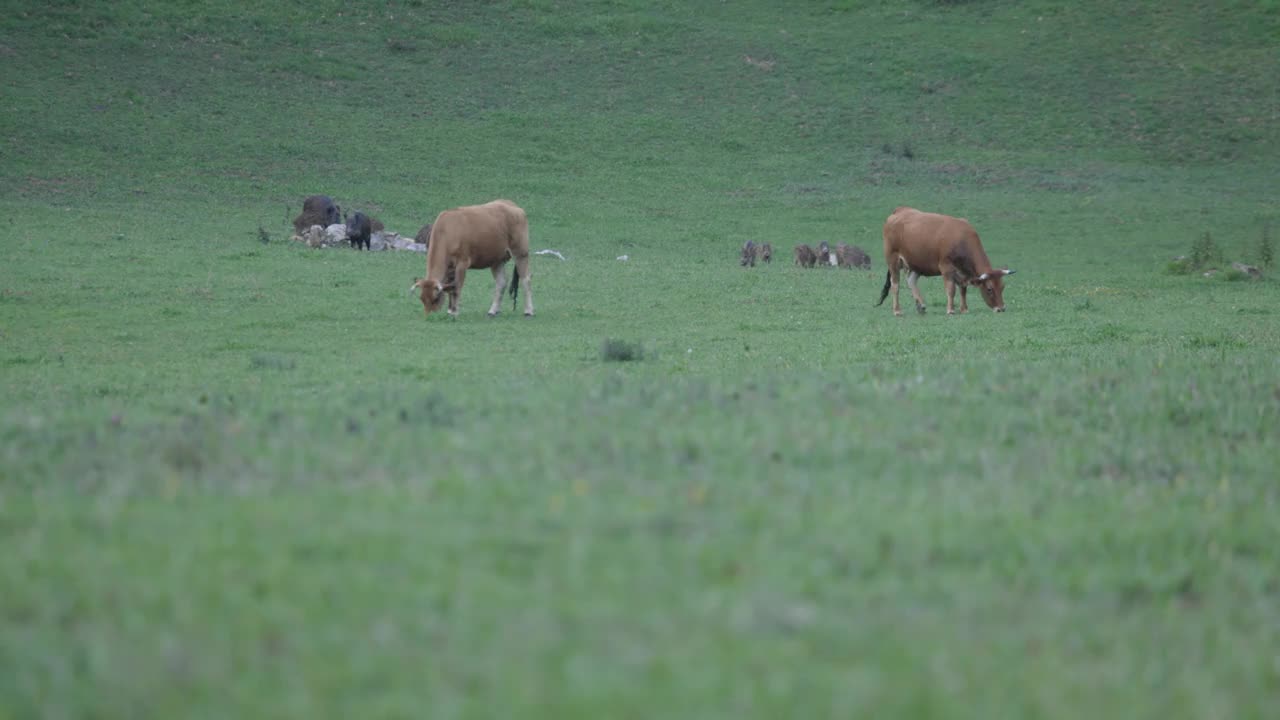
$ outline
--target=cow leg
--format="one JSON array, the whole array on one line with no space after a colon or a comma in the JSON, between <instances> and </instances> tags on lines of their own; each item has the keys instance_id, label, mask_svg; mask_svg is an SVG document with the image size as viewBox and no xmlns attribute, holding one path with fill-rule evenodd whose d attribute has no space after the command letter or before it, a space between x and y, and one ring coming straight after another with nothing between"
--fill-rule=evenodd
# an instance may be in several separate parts
<instances>
[{"instance_id":1,"label":"cow leg","mask_svg":"<svg viewBox=\"0 0 1280 720\"><path fill-rule=\"evenodd\" d=\"M450 295L449 308L448 312L450 316L456 317L459 311L460 297L464 282L467 265L459 262L455 267L455 286Z\"/></svg>"},{"instance_id":2,"label":"cow leg","mask_svg":"<svg viewBox=\"0 0 1280 720\"><path fill-rule=\"evenodd\" d=\"M899 257L894 256L885 258L889 268L889 274L891 289L893 300L892 308L895 316L902 316L899 299L900 279Z\"/></svg>"},{"instance_id":3,"label":"cow leg","mask_svg":"<svg viewBox=\"0 0 1280 720\"><path fill-rule=\"evenodd\" d=\"M944 283L947 299L946 314L951 315L955 314L954 307L954 299L956 288L956 282L950 275L944 275Z\"/></svg>"},{"instance_id":4,"label":"cow leg","mask_svg":"<svg viewBox=\"0 0 1280 720\"><path fill-rule=\"evenodd\" d=\"M492 272L495 283L495 288L492 303L488 313L488 317L494 317L499 313L502 295L508 284L506 269L505 263L500 265L496 265L492 268Z\"/></svg>"},{"instance_id":5,"label":"cow leg","mask_svg":"<svg viewBox=\"0 0 1280 720\"><path fill-rule=\"evenodd\" d=\"M532 299L529 266L529 255L516 258L516 273L518 273L520 286L525 295L524 312L525 317L532 317L534 314L534 308Z\"/></svg>"},{"instance_id":6,"label":"cow leg","mask_svg":"<svg viewBox=\"0 0 1280 720\"><path fill-rule=\"evenodd\" d=\"M961 304L960 305L960 313L963 314L968 312L967 301L967 283L962 282L959 283L960 287Z\"/></svg>"},{"instance_id":7,"label":"cow leg","mask_svg":"<svg viewBox=\"0 0 1280 720\"><path fill-rule=\"evenodd\" d=\"M916 303L916 309L919 314L925 314L926 307L917 285L920 274L912 270L908 272L907 282Z\"/></svg>"}]
</instances>

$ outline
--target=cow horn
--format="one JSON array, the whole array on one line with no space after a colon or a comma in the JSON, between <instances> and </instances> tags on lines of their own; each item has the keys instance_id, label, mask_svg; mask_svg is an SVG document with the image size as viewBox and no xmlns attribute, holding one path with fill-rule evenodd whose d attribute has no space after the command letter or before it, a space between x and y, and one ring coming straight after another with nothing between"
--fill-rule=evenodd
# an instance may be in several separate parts
<instances>
[{"instance_id":1,"label":"cow horn","mask_svg":"<svg viewBox=\"0 0 1280 720\"><path fill-rule=\"evenodd\" d=\"M1016 270L1011 269L1007 269L1003 271L1005 276L1006 276L1014 274Z\"/></svg>"},{"instance_id":2,"label":"cow horn","mask_svg":"<svg viewBox=\"0 0 1280 720\"><path fill-rule=\"evenodd\" d=\"M989 275L989 273L982 273L977 279L977 281L982 282L988 279Z\"/></svg>"}]
</instances>

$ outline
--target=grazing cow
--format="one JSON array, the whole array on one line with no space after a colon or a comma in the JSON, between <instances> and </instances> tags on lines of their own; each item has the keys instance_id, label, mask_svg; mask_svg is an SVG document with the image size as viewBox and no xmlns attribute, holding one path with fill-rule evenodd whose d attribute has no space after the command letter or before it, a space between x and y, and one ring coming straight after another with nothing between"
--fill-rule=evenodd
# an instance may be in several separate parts
<instances>
[{"instance_id":1,"label":"grazing cow","mask_svg":"<svg viewBox=\"0 0 1280 720\"><path fill-rule=\"evenodd\" d=\"M817 260L817 256L813 249L806 244L801 244L794 247L795 264L802 267L809 268L814 267Z\"/></svg>"},{"instance_id":2,"label":"grazing cow","mask_svg":"<svg viewBox=\"0 0 1280 720\"><path fill-rule=\"evenodd\" d=\"M457 316L459 300L467 269L491 269L495 282L495 292L488 314L491 318L499 312L501 297L507 285L506 264L509 259L515 258L516 270L510 288L514 308L522 279L526 287L524 316L532 316L534 312L529 285L529 245L527 217L522 209L509 201L500 199L481 205L460 207L441 212L431 227L425 278L415 278L411 290L417 290L427 316L439 308L445 295L449 295L448 314Z\"/></svg>"},{"instance_id":3,"label":"grazing cow","mask_svg":"<svg viewBox=\"0 0 1280 720\"><path fill-rule=\"evenodd\" d=\"M347 237L352 247L358 250L362 248L366 250L370 249L372 226L370 218L361 212L355 212L346 220Z\"/></svg>"},{"instance_id":4,"label":"grazing cow","mask_svg":"<svg viewBox=\"0 0 1280 720\"><path fill-rule=\"evenodd\" d=\"M773 249L770 243L763 243L758 250L762 261L767 264L771 263Z\"/></svg>"},{"instance_id":5,"label":"grazing cow","mask_svg":"<svg viewBox=\"0 0 1280 720\"><path fill-rule=\"evenodd\" d=\"M887 219L883 228L884 249L888 272L878 305L882 304L891 289L893 293L893 310L895 315L902 315L899 303L899 271L904 267L908 272L907 280L919 313L925 313L925 304L917 286L918 277L943 276L947 295L947 314L954 314L954 295L957 284L961 292L960 313L967 312L967 287L973 285L979 288L987 304L997 313L1005 310L1002 294L1004 277L1013 274L1014 270L993 268L975 230L966 219L924 212L908 207L898 207Z\"/></svg>"},{"instance_id":6,"label":"grazing cow","mask_svg":"<svg viewBox=\"0 0 1280 720\"><path fill-rule=\"evenodd\" d=\"M758 249L754 241L748 240L741 249L740 266L749 266L754 267L756 262Z\"/></svg>"},{"instance_id":7,"label":"grazing cow","mask_svg":"<svg viewBox=\"0 0 1280 720\"><path fill-rule=\"evenodd\" d=\"M342 222L341 210L328 195L313 195L305 198L302 212L293 222L295 229L300 233L313 225L320 225L325 227Z\"/></svg>"},{"instance_id":8,"label":"grazing cow","mask_svg":"<svg viewBox=\"0 0 1280 720\"><path fill-rule=\"evenodd\" d=\"M871 259L867 253L857 246L852 246L845 243L840 243L836 246L835 255L838 262L838 266L848 268L858 267L864 269L870 269L871 263Z\"/></svg>"}]
</instances>

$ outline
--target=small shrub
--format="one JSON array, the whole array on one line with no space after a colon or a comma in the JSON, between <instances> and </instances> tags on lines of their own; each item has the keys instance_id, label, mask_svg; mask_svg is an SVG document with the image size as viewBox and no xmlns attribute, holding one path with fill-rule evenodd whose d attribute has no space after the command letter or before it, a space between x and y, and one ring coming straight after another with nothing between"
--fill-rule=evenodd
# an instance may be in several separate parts
<instances>
[{"instance_id":1,"label":"small shrub","mask_svg":"<svg viewBox=\"0 0 1280 720\"><path fill-rule=\"evenodd\" d=\"M618 339L609 338L604 341L601 352L602 359L607 362L625 362L643 360L643 349L640 344Z\"/></svg>"},{"instance_id":2,"label":"small shrub","mask_svg":"<svg viewBox=\"0 0 1280 720\"><path fill-rule=\"evenodd\" d=\"M277 370L292 370L296 368L296 361L289 357L271 354L255 354L250 359L250 367L254 369Z\"/></svg>"},{"instance_id":3,"label":"small shrub","mask_svg":"<svg viewBox=\"0 0 1280 720\"><path fill-rule=\"evenodd\" d=\"M1270 235L1270 223L1268 222L1263 224L1257 250L1257 261L1260 267L1270 269L1274 262L1274 251Z\"/></svg>"},{"instance_id":4,"label":"small shrub","mask_svg":"<svg viewBox=\"0 0 1280 720\"><path fill-rule=\"evenodd\" d=\"M264 228L260 224L257 232L258 236L258 240L263 244L268 244L271 239L269 232Z\"/></svg>"},{"instance_id":5,"label":"small shrub","mask_svg":"<svg viewBox=\"0 0 1280 720\"><path fill-rule=\"evenodd\" d=\"M1170 274L1181 275L1189 274L1196 269L1189 258L1185 256L1181 256L1170 261L1166 266L1166 272Z\"/></svg>"},{"instance_id":6,"label":"small shrub","mask_svg":"<svg viewBox=\"0 0 1280 720\"><path fill-rule=\"evenodd\" d=\"M412 42L397 38L388 38L386 42L387 49L391 52L396 53L411 53L417 51L417 46Z\"/></svg>"},{"instance_id":7,"label":"small shrub","mask_svg":"<svg viewBox=\"0 0 1280 720\"><path fill-rule=\"evenodd\" d=\"M909 160L916 158L916 152L909 143L904 142L896 147L889 143L883 143L881 147L881 152L887 155L898 157Z\"/></svg>"},{"instance_id":8,"label":"small shrub","mask_svg":"<svg viewBox=\"0 0 1280 720\"><path fill-rule=\"evenodd\" d=\"M1193 268L1197 269L1202 268L1212 263L1220 263L1222 255L1210 232L1206 231L1192 246L1189 258Z\"/></svg>"}]
</instances>

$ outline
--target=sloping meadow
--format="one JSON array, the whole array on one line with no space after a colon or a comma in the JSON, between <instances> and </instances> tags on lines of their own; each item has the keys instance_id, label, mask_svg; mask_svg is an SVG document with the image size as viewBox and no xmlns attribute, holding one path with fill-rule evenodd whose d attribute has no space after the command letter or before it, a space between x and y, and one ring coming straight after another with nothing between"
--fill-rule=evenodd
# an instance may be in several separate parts
<instances>
[{"instance_id":1,"label":"sloping meadow","mask_svg":"<svg viewBox=\"0 0 1280 720\"><path fill-rule=\"evenodd\" d=\"M1208 232L1225 260L1263 264L1262 241L1276 234L1276 10L1267 2L1208 8L1185 3L836 3L779 10L771 3L524 2L511 3L29 4L0 16L0 205L8 219L0 280L0 716L595 717L605 716L1264 717L1277 705L1276 447L1280 446L1280 284L1164 272ZM458 320L429 316L406 290L424 268L420 254L314 250L286 242L303 197L320 191L410 237L443 208L507 196L528 210L534 250L532 286L537 316L484 318L493 282L484 270L469 273ZM969 315L946 317L940 280L921 281L929 312L895 319L877 300L885 279L879 225L898 204L970 218L997 266L1014 266L1001 316L973 297ZM867 249L872 271L795 267L790 249L827 240ZM743 269L736 260L744 241L771 242L775 261Z\"/></svg>"}]
</instances>

